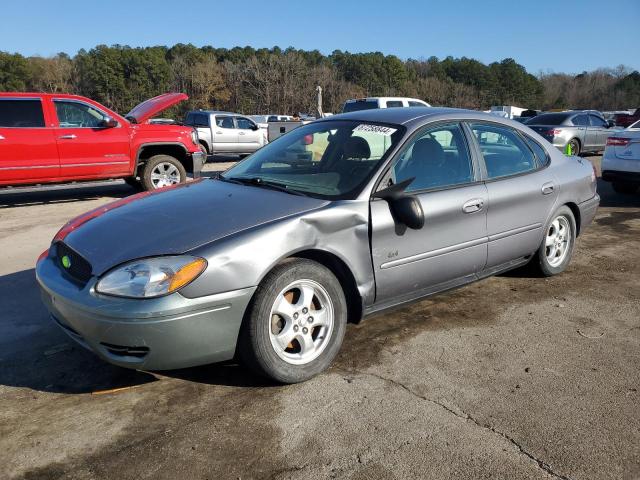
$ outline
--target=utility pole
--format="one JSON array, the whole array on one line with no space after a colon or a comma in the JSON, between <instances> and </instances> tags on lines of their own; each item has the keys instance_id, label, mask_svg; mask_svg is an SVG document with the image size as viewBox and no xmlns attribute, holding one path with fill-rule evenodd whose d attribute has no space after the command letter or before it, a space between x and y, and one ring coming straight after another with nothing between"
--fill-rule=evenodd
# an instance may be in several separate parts
<instances>
[{"instance_id":1,"label":"utility pole","mask_svg":"<svg viewBox=\"0 0 640 480\"><path fill-rule=\"evenodd\" d=\"M316 87L317 97L317 112L318 118L323 118L324 116L323 110L322 107L322 89L321 85Z\"/></svg>"}]
</instances>

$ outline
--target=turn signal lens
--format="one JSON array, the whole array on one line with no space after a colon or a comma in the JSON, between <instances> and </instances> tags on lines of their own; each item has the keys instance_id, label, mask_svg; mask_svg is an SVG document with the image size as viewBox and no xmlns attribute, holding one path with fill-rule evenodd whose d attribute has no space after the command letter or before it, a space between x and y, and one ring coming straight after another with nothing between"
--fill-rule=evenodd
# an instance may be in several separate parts
<instances>
[{"instance_id":1,"label":"turn signal lens","mask_svg":"<svg viewBox=\"0 0 640 480\"><path fill-rule=\"evenodd\" d=\"M197 258L196 260L186 265L176 272L171 281L169 288L169 293L177 290L188 284L204 271L207 264L205 260L201 258Z\"/></svg>"}]
</instances>

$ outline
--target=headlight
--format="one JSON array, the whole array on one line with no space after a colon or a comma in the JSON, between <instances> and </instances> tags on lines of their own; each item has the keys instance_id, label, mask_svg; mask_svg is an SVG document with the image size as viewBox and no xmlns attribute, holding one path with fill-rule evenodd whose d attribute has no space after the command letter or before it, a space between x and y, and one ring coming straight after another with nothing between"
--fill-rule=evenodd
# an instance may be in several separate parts
<instances>
[{"instance_id":1,"label":"headlight","mask_svg":"<svg viewBox=\"0 0 640 480\"><path fill-rule=\"evenodd\" d=\"M199 137L197 131L194 129L191 134L192 140L195 146L199 144Z\"/></svg>"},{"instance_id":2,"label":"headlight","mask_svg":"<svg viewBox=\"0 0 640 480\"><path fill-rule=\"evenodd\" d=\"M136 298L152 298L172 293L188 284L200 275L207 266L206 260L197 257L187 256L167 256L163 257L150 258L133 261L111 270L100 279L95 287L97 292L108 295Z\"/></svg>"}]
</instances>

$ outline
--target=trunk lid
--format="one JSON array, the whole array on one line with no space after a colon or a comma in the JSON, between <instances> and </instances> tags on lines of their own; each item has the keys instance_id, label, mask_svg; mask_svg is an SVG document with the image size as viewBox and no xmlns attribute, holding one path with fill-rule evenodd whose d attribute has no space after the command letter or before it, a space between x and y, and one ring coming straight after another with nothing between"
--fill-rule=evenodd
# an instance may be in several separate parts
<instances>
[{"instance_id":1,"label":"trunk lid","mask_svg":"<svg viewBox=\"0 0 640 480\"><path fill-rule=\"evenodd\" d=\"M147 121L157 114L189 98L185 93L166 93L147 100L134 107L125 117L126 118L134 123L143 123Z\"/></svg>"}]
</instances>

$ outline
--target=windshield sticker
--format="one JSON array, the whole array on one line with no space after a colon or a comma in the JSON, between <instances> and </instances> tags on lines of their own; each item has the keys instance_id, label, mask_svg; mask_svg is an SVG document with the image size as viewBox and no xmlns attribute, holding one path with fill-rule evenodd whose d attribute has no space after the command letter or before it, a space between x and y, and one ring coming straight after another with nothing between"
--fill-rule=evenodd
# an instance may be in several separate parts
<instances>
[{"instance_id":1,"label":"windshield sticker","mask_svg":"<svg viewBox=\"0 0 640 480\"><path fill-rule=\"evenodd\" d=\"M354 128L353 132L362 132L375 133L380 134L386 136L390 136L398 130L396 129L384 126L368 124L361 124Z\"/></svg>"}]
</instances>

